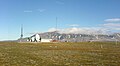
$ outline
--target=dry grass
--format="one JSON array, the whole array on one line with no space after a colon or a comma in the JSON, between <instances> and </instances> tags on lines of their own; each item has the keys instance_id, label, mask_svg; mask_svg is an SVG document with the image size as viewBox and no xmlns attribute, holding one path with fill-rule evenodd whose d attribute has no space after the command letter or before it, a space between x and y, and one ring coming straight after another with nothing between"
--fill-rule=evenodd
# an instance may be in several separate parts
<instances>
[{"instance_id":1,"label":"dry grass","mask_svg":"<svg viewBox=\"0 0 120 66\"><path fill-rule=\"evenodd\" d=\"M7 42L0 42L0 66L119 66L120 64L120 43L115 44L115 42L95 42L87 43L89 42L72 43L25 43Z\"/></svg>"}]
</instances>

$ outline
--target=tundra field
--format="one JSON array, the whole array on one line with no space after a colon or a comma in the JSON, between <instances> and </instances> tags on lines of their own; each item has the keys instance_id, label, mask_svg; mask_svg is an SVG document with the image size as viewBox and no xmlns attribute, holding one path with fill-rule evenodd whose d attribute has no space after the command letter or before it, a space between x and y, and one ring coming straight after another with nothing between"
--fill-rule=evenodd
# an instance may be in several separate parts
<instances>
[{"instance_id":1,"label":"tundra field","mask_svg":"<svg viewBox=\"0 0 120 66\"><path fill-rule=\"evenodd\" d=\"M62 42L54 43L26 43L8 42L0 42L0 66L120 66L120 43L110 42L87 42L69 43L60 43Z\"/></svg>"}]
</instances>

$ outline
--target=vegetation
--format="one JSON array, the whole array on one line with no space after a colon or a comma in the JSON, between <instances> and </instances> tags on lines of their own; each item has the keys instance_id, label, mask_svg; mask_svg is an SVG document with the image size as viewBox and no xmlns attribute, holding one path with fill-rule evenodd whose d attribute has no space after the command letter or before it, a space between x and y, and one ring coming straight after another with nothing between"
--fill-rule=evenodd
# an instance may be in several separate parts
<instances>
[{"instance_id":1,"label":"vegetation","mask_svg":"<svg viewBox=\"0 0 120 66\"><path fill-rule=\"evenodd\" d=\"M8 42L0 42L0 66L119 66L120 64L120 43L110 42L88 42L70 43L37 43L26 43Z\"/></svg>"}]
</instances>

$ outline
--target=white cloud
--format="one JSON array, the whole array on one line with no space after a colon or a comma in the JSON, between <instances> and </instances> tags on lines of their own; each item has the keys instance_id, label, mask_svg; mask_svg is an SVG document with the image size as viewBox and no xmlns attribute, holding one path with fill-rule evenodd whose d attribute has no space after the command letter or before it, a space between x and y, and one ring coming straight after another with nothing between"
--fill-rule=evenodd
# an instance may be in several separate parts
<instances>
[{"instance_id":1,"label":"white cloud","mask_svg":"<svg viewBox=\"0 0 120 66\"><path fill-rule=\"evenodd\" d=\"M75 28L71 28L61 29L57 29L58 32L61 33L70 34L68 33L79 34L106 34L109 30L108 29L104 29L99 27L87 27L77 28L73 27ZM49 32L56 31L56 29L54 28L51 28L48 30Z\"/></svg>"},{"instance_id":2,"label":"white cloud","mask_svg":"<svg viewBox=\"0 0 120 66\"><path fill-rule=\"evenodd\" d=\"M113 18L111 19L107 19L103 21L107 22L120 22L120 18Z\"/></svg>"},{"instance_id":3,"label":"white cloud","mask_svg":"<svg viewBox=\"0 0 120 66\"><path fill-rule=\"evenodd\" d=\"M103 26L108 27L120 27L120 23L105 23L107 24L103 24Z\"/></svg>"},{"instance_id":4,"label":"white cloud","mask_svg":"<svg viewBox=\"0 0 120 66\"><path fill-rule=\"evenodd\" d=\"M49 32L53 32L56 31L56 28L51 28L47 31Z\"/></svg>"},{"instance_id":5,"label":"white cloud","mask_svg":"<svg viewBox=\"0 0 120 66\"><path fill-rule=\"evenodd\" d=\"M112 31L118 31L118 33L120 29L120 25L119 21L120 23L120 18L113 18L111 19L107 19L103 21L107 22L109 23L102 24L102 27L106 28Z\"/></svg>"},{"instance_id":6,"label":"white cloud","mask_svg":"<svg viewBox=\"0 0 120 66\"><path fill-rule=\"evenodd\" d=\"M46 9L38 9L39 12L43 12L47 10Z\"/></svg>"},{"instance_id":7,"label":"white cloud","mask_svg":"<svg viewBox=\"0 0 120 66\"><path fill-rule=\"evenodd\" d=\"M78 27L80 25L76 24L73 24L68 26L74 27Z\"/></svg>"},{"instance_id":8,"label":"white cloud","mask_svg":"<svg viewBox=\"0 0 120 66\"><path fill-rule=\"evenodd\" d=\"M29 13L33 11L31 10L25 10L24 12L25 12Z\"/></svg>"},{"instance_id":9,"label":"white cloud","mask_svg":"<svg viewBox=\"0 0 120 66\"><path fill-rule=\"evenodd\" d=\"M107 34L114 33L114 31L120 32L120 23L115 23L117 22L113 23L114 22L110 23L109 22L105 24L100 25L102 26L94 27L76 27L80 25L76 24L68 25L73 27L71 28L57 29L58 32L61 33L70 34L68 33L77 34L91 34L95 35L100 34ZM56 31L56 29L57 28L51 28L48 30L49 32ZM120 21L118 20L113 20L114 21ZM112 21L112 20L111 20L111 21Z\"/></svg>"},{"instance_id":10,"label":"white cloud","mask_svg":"<svg viewBox=\"0 0 120 66\"><path fill-rule=\"evenodd\" d=\"M61 5L65 3L61 1L56 1L57 4L61 4Z\"/></svg>"},{"instance_id":11,"label":"white cloud","mask_svg":"<svg viewBox=\"0 0 120 66\"><path fill-rule=\"evenodd\" d=\"M120 23L105 23L107 24L103 24L103 27L108 29L112 31L118 31L119 33L120 29Z\"/></svg>"},{"instance_id":12,"label":"white cloud","mask_svg":"<svg viewBox=\"0 0 120 66\"><path fill-rule=\"evenodd\" d=\"M114 30L119 30L120 32L120 28L114 28Z\"/></svg>"}]
</instances>

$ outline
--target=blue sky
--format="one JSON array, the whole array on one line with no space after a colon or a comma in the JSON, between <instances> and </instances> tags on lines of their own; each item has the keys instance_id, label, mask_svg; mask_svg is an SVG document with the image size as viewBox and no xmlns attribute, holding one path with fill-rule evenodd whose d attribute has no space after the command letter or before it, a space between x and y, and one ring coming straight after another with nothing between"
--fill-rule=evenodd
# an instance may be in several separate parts
<instances>
[{"instance_id":1,"label":"blue sky","mask_svg":"<svg viewBox=\"0 0 120 66\"><path fill-rule=\"evenodd\" d=\"M92 30L94 29L99 31L99 30L103 31L116 32L120 32L120 0L0 0L0 40L9 40L18 39L20 36L20 30L21 24L23 24L24 30L24 37L29 36L32 34L30 33L44 32L51 31L55 29L56 20L56 16L58 19L58 30L62 30L62 32L63 32L69 29L71 31L80 31L77 33L79 33L83 30ZM71 29L74 28L76 29ZM84 32L86 31L83 31Z\"/></svg>"}]
</instances>

